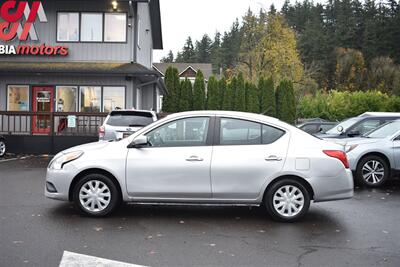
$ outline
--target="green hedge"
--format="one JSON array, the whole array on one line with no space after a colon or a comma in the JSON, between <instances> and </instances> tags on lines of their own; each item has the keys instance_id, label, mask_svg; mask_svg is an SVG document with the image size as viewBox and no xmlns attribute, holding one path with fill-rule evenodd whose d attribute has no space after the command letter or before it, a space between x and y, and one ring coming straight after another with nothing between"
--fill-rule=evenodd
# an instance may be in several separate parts
<instances>
[{"instance_id":1,"label":"green hedge","mask_svg":"<svg viewBox=\"0 0 400 267\"><path fill-rule=\"evenodd\" d=\"M384 93L378 91L354 92L343 92L333 91L329 93L318 93L312 96L306 96L300 100L298 107L298 118L322 118L330 120L342 120L346 118L357 116L365 112L385 112L400 112L400 97L396 96L390 96Z\"/></svg>"}]
</instances>

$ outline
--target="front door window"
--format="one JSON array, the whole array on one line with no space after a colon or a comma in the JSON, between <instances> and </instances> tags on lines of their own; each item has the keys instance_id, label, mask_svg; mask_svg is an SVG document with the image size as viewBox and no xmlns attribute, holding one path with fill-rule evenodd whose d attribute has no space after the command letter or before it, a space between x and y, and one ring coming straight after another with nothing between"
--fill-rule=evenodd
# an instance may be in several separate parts
<instances>
[{"instance_id":1,"label":"front door window","mask_svg":"<svg viewBox=\"0 0 400 267\"><path fill-rule=\"evenodd\" d=\"M50 114L53 110L54 89L51 87L33 87L33 100L32 98L33 106L33 111L39 113L33 117L32 124L33 122L32 133L44 133L46 134L50 132L51 126L51 118Z\"/></svg>"},{"instance_id":2,"label":"front door window","mask_svg":"<svg viewBox=\"0 0 400 267\"><path fill-rule=\"evenodd\" d=\"M190 118L177 120L166 124L154 130L147 134L148 139L151 146L156 147L180 147L187 146L185 147L196 146L205 146L207 142L208 128L210 118L206 117L198 117L194 118Z\"/></svg>"}]
</instances>

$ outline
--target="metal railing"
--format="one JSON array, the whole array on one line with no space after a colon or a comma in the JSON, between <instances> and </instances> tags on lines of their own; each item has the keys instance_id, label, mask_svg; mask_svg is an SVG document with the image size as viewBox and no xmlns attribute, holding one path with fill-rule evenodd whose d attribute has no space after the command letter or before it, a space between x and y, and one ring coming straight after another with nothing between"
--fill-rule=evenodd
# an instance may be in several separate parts
<instances>
[{"instance_id":1,"label":"metal railing","mask_svg":"<svg viewBox=\"0 0 400 267\"><path fill-rule=\"evenodd\" d=\"M33 112L11 111L0 111L0 134L7 135L38 135L61 136L96 136L98 133L98 129L103 123L108 113L93 113L71 112Z\"/></svg>"}]
</instances>

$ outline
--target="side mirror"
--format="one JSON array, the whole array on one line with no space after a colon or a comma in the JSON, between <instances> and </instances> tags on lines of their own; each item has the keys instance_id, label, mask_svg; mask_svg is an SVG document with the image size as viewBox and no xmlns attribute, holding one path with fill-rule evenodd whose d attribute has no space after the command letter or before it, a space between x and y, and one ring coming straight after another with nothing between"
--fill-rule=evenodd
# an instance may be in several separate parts
<instances>
[{"instance_id":1,"label":"side mirror","mask_svg":"<svg viewBox=\"0 0 400 267\"><path fill-rule=\"evenodd\" d=\"M337 128L337 131L341 133L343 133L344 129L343 126L339 125Z\"/></svg>"},{"instance_id":2,"label":"side mirror","mask_svg":"<svg viewBox=\"0 0 400 267\"><path fill-rule=\"evenodd\" d=\"M137 137L131 142L133 143L129 144L128 148L140 148L146 146L148 144L148 140L147 136L142 135Z\"/></svg>"},{"instance_id":3,"label":"side mirror","mask_svg":"<svg viewBox=\"0 0 400 267\"><path fill-rule=\"evenodd\" d=\"M361 135L360 134L360 132L356 130L352 130L354 131L350 131L347 135L350 137L353 137Z\"/></svg>"}]
</instances>

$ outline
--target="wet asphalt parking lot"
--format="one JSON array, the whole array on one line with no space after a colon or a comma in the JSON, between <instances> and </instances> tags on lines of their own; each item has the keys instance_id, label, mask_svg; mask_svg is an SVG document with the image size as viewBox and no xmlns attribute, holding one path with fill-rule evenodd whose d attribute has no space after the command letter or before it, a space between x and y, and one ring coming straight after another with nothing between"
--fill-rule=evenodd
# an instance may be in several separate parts
<instances>
[{"instance_id":1,"label":"wet asphalt parking lot","mask_svg":"<svg viewBox=\"0 0 400 267\"><path fill-rule=\"evenodd\" d=\"M43 194L46 167L50 159L33 157L30 158L0 163L0 266L59 266L65 251L147 266L400 266L400 184L397 180L380 189L356 188L354 199L312 205L308 214L301 222L290 224L274 223L261 208L230 207L147 206L125 205L110 218L93 219L80 215L70 204L46 199Z\"/></svg>"}]
</instances>

